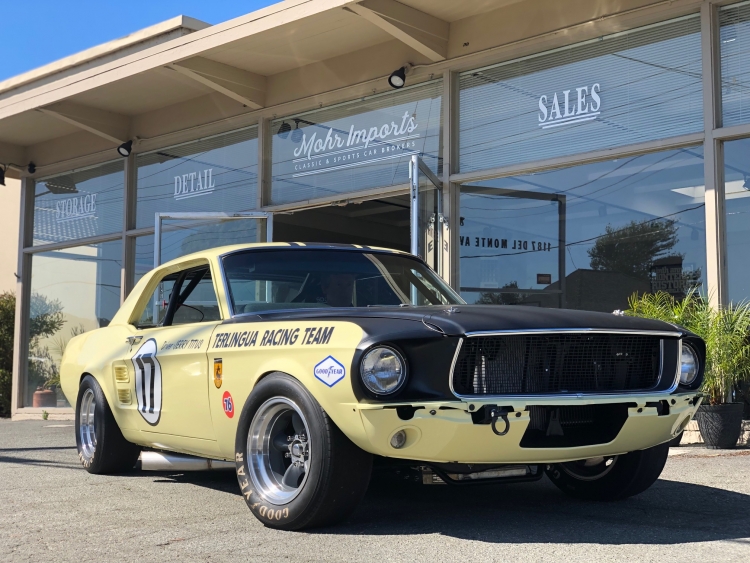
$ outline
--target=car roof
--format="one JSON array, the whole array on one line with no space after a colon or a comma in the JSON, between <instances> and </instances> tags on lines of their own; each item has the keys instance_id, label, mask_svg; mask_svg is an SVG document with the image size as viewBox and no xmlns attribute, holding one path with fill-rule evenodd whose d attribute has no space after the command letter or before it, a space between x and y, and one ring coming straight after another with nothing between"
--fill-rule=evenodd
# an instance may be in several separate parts
<instances>
[{"instance_id":1,"label":"car roof","mask_svg":"<svg viewBox=\"0 0 750 563\"><path fill-rule=\"evenodd\" d=\"M244 250L267 249L283 250L287 249L336 250L375 251L412 256L409 253L393 249L371 246L352 244L314 243L288 242L272 242L268 243L249 243L216 247L181 256L165 263L161 264L160 267L169 266L201 258L214 258L226 254Z\"/></svg>"}]
</instances>

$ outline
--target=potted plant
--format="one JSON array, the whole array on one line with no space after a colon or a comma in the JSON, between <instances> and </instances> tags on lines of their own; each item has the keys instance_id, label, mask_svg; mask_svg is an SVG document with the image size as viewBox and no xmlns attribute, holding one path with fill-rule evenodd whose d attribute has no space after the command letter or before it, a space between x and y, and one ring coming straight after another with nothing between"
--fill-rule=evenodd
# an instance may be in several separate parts
<instances>
[{"instance_id":1,"label":"potted plant","mask_svg":"<svg viewBox=\"0 0 750 563\"><path fill-rule=\"evenodd\" d=\"M734 448L741 434L743 406L741 402L734 402L734 391L738 383L750 376L750 303L745 302L718 309L712 307L705 298L696 293L693 288L682 300L678 300L668 293L660 292L654 294L634 295L630 297L628 315L658 319L682 326L703 338L706 344L706 361L702 390L705 395L704 401L695 417L707 448Z\"/></svg>"}]
</instances>

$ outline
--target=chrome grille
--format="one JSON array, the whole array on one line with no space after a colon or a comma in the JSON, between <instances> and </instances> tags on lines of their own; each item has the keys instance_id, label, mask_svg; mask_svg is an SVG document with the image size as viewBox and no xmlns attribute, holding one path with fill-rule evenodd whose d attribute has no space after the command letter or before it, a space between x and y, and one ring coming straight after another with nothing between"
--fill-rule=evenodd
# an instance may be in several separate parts
<instances>
[{"instance_id":1,"label":"chrome grille","mask_svg":"<svg viewBox=\"0 0 750 563\"><path fill-rule=\"evenodd\" d=\"M558 393L604 393L653 389L660 379L662 346L661 337L657 335L606 333L534 333L536 334L476 336L464 339L454 366L452 381L454 392L459 395L528 395Z\"/></svg>"}]
</instances>

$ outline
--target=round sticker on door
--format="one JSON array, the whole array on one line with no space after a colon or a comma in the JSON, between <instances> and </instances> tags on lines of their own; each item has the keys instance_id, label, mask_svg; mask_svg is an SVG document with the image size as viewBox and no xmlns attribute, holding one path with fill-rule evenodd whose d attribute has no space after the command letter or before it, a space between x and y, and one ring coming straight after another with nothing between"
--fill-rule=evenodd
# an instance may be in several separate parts
<instances>
[{"instance_id":1,"label":"round sticker on door","mask_svg":"<svg viewBox=\"0 0 750 563\"><path fill-rule=\"evenodd\" d=\"M231 394L227 391L225 391L222 398L222 402L224 411L226 415L230 418L232 418L234 414L234 405L233 400Z\"/></svg>"}]
</instances>

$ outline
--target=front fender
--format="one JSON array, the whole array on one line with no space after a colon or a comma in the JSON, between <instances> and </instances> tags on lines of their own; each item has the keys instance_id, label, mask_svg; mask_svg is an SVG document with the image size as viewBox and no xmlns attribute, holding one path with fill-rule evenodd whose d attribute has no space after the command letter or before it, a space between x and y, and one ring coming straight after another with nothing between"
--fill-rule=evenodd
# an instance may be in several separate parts
<instances>
[{"instance_id":1,"label":"front fender","mask_svg":"<svg viewBox=\"0 0 750 563\"><path fill-rule=\"evenodd\" d=\"M113 349L113 343L118 342L124 343L126 338L130 333L125 326L111 326L94 330L77 336L71 339L66 346L61 363L61 385L63 393L70 404L75 407L81 379L86 374L92 375L98 382L108 402L111 407L117 404L112 372L112 363L117 351ZM110 408L121 430L128 427L118 409Z\"/></svg>"},{"instance_id":2,"label":"front fender","mask_svg":"<svg viewBox=\"0 0 750 563\"><path fill-rule=\"evenodd\" d=\"M316 322L298 321L234 323L220 326L214 333L208 352L209 370L216 370L217 363L221 365L221 377L213 379L208 385L211 413L220 450L226 459L233 459L236 431L239 414L245 402L259 380L273 372L285 373L300 381L347 437L360 447L367 446L368 441L360 413L351 404L358 402L352 387L352 362L358 346L364 336L363 330L354 322L325 320ZM316 377L315 370L320 364L344 366L343 377ZM332 329L329 340L316 343L303 337L320 328ZM295 340L269 339L276 331L296 331L298 336ZM233 405L231 412L225 407L229 404Z\"/></svg>"}]
</instances>

